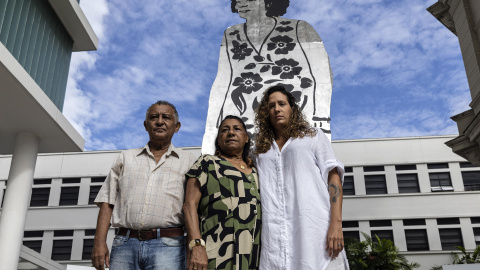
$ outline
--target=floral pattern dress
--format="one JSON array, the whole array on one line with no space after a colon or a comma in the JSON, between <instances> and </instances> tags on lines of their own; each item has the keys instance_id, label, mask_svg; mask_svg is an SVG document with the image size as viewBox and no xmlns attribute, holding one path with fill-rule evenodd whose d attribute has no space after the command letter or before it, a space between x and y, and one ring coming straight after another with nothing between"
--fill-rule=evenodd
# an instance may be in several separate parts
<instances>
[{"instance_id":1,"label":"floral pattern dress","mask_svg":"<svg viewBox=\"0 0 480 270\"><path fill-rule=\"evenodd\" d=\"M226 43L225 49L227 53L231 71L230 83L217 121L217 126L224 117L230 114L239 115L247 125L248 132L252 134L254 118L254 111L258 106L264 91L269 87L278 84L282 85L295 97L298 104L304 113L313 117L308 119L313 126L321 128L325 133L330 134L329 115L320 115L316 110L316 98L317 84L313 75L311 66L304 49L299 41L298 32L301 22L306 25L303 21L274 17L275 25L262 43L255 46L248 38L245 24L234 25L226 30L224 36ZM236 108L233 112L231 108Z\"/></svg>"},{"instance_id":2,"label":"floral pattern dress","mask_svg":"<svg viewBox=\"0 0 480 270\"><path fill-rule=\"evenodd\" d=\"M208 269L222 269L257 270L259 265L261 220L260 194L257 171L253 168L252 173L247 175L239 171L228 161L220 157L209 155L205 155L200 157L187 173L186 178L197 178L200 184L202 196L199 203L200 230L202 237L205 241L208 260Z\"/></svg>"}]
</instances>

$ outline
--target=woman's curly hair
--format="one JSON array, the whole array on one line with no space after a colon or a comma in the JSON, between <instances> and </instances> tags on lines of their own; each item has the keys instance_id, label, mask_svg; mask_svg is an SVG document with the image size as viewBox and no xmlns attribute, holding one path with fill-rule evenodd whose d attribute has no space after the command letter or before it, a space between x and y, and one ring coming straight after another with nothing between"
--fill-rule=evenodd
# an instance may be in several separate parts
<instances>
[{"instance_id":1,"label":"woman's curly hair","mask_svg":"<svg viewBox=\"0 0 480 270\"><path fill-rule=\"evenodd\" d=\"M292 94L286 90L284 86L280 85L276 85L269 88L265 91L256 111L255 112L255 122L257 130L257 135L255 145L255 154L266 153L271 147L272 143L275 138L275 133L274 128L269 119L269 96L275 92L279 92L285 95L292 110L288 123L285 129L285 135L289 138L302 138L306 136L314 137L317 133L317 130L308 123L296 102L296 101Z\"/></svg>"}]
</instances>

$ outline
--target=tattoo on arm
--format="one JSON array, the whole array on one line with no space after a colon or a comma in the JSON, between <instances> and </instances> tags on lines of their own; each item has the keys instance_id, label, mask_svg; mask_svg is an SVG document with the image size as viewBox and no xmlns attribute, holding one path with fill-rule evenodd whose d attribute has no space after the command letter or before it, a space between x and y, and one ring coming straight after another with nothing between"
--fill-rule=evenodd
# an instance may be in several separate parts
<instances>
[{"instance_id":1,"label":"tattoo on arm","mask_svg":"<svg viewBox=\"0 0 480 270\"><path fill-rule=\"evenodd\" d=\"M329 187L331 196L331 200L333 203L337 202L337 200L340 195L340 189L337 185L333 184L330 184Z\"/></svg>"}]
</instances>

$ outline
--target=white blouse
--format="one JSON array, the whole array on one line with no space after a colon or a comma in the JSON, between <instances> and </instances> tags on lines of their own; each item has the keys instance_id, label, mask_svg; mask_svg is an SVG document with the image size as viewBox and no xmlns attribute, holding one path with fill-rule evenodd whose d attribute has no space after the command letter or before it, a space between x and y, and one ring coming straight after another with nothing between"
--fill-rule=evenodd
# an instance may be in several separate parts
<instances>
[{"instance_id":1,"label":"white blouse","mask_svg":"<svg viewBox=\"0 0 480 270\"><path fill-rule=\"evenodd\" d=\"M330 142L322 130L318 129L317 135L313 137L306 136L302 138L290 139L286 142L281 151L275 141L267 153L256 156L256 162L259 174L262 208L262 224L260 269L290 270L325 269L330 261L326 247L326 241L330 220L330 200L328 190L328 175L331 170L336 168L343 184L344 167L342 163L336 159ZM348 269L345 253L343 253L346 265Z\"/></svg>"}]
</instances>

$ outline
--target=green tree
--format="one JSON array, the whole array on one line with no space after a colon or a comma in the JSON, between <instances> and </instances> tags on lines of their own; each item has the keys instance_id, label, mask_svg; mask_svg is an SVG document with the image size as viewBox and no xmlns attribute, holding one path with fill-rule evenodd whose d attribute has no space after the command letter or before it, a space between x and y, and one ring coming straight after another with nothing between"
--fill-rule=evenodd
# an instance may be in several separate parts
<instances>
[{"instance_id":1,"label":"green tree","mask_svg":"<svg viewBox=\"0 0 480 270\"><path fill-rule=\"evenodd\" d=\"M480 246L477 246L473 251L473 253L467 252L464 247L457 246L457 250L458 248L462 253L462 257L461 257L457 254L453 252L452 253L454 259L453 260L452 264L471 264L480 263ZM431 268L431 270L440 270L444 267L440 266L436 266Z\"/></svg>"},{"instance_id":2,"label":"green tree","mask_svg":"<svg viewBox=\"0 0 480 270\"><path fill-rule=\"evenodd\" d=\"M378 241L377 242L373 242L371 237L362 231L363 236L365 237L365 241L359 241L356 239L348 239L345 248L350 267L353 270L410 270L421 266L417 263L409 263L405 256L399 253L398 249L391 240L385 239L381 239L375 235Z\"/></svg>"}]
</instances>

